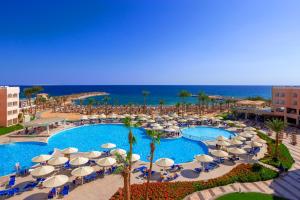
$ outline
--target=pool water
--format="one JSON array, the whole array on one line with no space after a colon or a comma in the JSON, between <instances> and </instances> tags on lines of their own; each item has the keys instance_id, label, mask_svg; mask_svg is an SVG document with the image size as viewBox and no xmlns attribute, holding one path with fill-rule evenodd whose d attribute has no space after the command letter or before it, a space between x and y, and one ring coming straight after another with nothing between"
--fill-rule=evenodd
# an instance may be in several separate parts
<instances>
[{"instance_id":1,"label":"pool water","mask_svg":"<svg viewBox=\"0 0 300 200\"><path fill-rule=\"evenodd\" d=\"M233 132L230 132L220 128L214 128L210 127L196 126L198 127L185 128L181 130L182 133L184 137L199 141L207 141L214 140L219 136L224 136L225 138L229 138L235 135L234 134Z\"/></svg>"},{"instance_id":2,"label":"pool water","mask_svg":"<svg viewBox=\"0 0 300 200\"><path fill-rule=\"evenodd\" d=\"M122 125L116 125L102 124L100 125L93 125L78 127L63 131L49 138L48 143L49 144L36 142L25 142L5 144L0 146L1 163L0 168L0 176L14 172L14 166L16 162L19 162L22 167L29 167L33 165L31 159L35 156L42 154L47 154L53 152L54 148L63 149L70 146L78 148L80 152L85 152L95 150L104 151L100 147L101 144L109 142L117 144L117 148L129 149L128 138L128 129ZM184 138L180 138L178 139L162 139L159 145L157 144L154 156L154 160L164 157L174 159L175 163L183 163L192 161L194 156L198 154L208 154L208 149L205 144L200 141L195 141ZM137 142L133 148L134 153L140 154L142 161L146 161L150 153L150 139L146 134L145 130L140 128L134 128L133 132ZM200 130L203 135L212 135L212 137L216 137L220 135L227 137L230 133L224 130L211 128L200 127L198 128L191 128L195 134ZM191 130L189 129L183 129L184 132ZM212 138L207 136L204 140Z\"/></svg>"}]
</instances>

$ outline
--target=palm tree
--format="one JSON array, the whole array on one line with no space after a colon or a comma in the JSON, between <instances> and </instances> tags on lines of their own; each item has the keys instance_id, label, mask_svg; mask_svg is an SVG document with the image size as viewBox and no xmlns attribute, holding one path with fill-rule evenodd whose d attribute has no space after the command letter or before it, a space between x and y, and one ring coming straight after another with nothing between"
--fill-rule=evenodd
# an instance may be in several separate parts
<instances>
[{"instance_id":1,"label":"palm tree","mask_svg":"<svg viewBox=\"0 0 300 200\"><path fill-rule=\"evenodd\" d=\"M83 104L83 99L81 99L79 100L80 108L82 108Z\"/></svg>"},{"instance_id":2,"label":"palm tree","mask_svg":"<svg viewBox=\"0 0 300 200\"><path fill-rule=\"evenodd\" d=\"M150 92L148 91L142 91L142 94L144 98L144 113L146 110L147 105L146 107L147 104L147 98L150 94Z\"/></svg>"},{"instance_id":3,"label":"palm tree","mask_svg":"<svg viewBox=\"0 0 300 200\"><path fill-rule=\"evenodd\" d=\"M108 115L108 104L110 100L110 97L108 96L104 96L103 101L105 105L105 114Z\"/></svg>"},{"instance_id":4,"label":"palm tree","mask_svg":"<svg viewBox=\"0 0 300 200\"><path fill-rule=\"evenodd\" d=\"M92 114L92 107L95 103L95 99L93 98L88 98L88 100L87 104L89 108L89 114Z\"/></svg>"},{"instance_id":5,"label":"palm tree","mask_svg":"<svg viewBox=\"0 0 300 200\"><path fill-rule=\"evenodd\" d=\"M177 112L178 116L180 112L180 106L181 106L180 102L177 102L175 105Z\"/></svg>"},{"instance_id":6,"label":"palm tree","mask_svg":"<svg viewBox=\"0 0 300 200\"><path fill-rule=\"evenodd\" d=\"M199 92L198 95L198 99L199 113L200 115L200 110L202 109L203 105L208 97L205 93L206 92Z\"/></svg>"},{"instance_id":7,"label":"palm tree","mask_svg":"<svg viewBox=\"0 0 300 200\"><path fill-rule=\"evenodd\" d=\"M132 161L133 146L136 142L136 139L133 134L132 129L132 128L140 126L139 125L138 123L134 124L133 123L131 119L132 118L126 117L123 121L124 125L129 129L128 140L130 146L129 151L127 155L128 164L124 169L123 174L122 172L124 179L124 183L125 199L130 199L130 191L131 177Z\"/></svg>"},{"instance_id":8,"label":"palm tree","mask_svg":"<svg viewBox=\"0 0 300 200\"><path fill-rule=\"evenodd\" d=\"M266 123L267 127L276 133L275 146L275 152L274 157L277 161L278 159L278 154L279 138L279 134L284 130L285 126L285 125L284 121L283 121L279 119L271 119L273 120L268 120Z\"/></svg>"},{"instance_id":9,"label":"palm tree","mask_svg":"<svg viewBox=\"0 0 300 200\"><path fill-rule=\"evenodd\" d=\"M184 108L186 104L186 101L185 101L187 97L190 97L191 95L191 93L185 90L181 90L183 91L180 91L179 96L182 100L183 108L183 109L182 113L183 111L182 116L184 113L185 108L184 110Z\"/></svg>"},{"instance_id":10,"label":"palm tree","mask_svg":"<svg viewBox=\"0 0 300 200\"><path fill-rule=\"evenodd\" d=\"M148 196L149 185L151 177L152 168L153 164L153 160L155 148L155 144L159 144L160 142L161 133L157 132L153 130L147 130L148 137L149 135L151 139L150 148L150 167L148 173L147 181L146 186L146 198L144 199L148 200L149 199Z\"/></svg>"},{"instance_id":11,"label":"palm tree","mask_svg":"<svg viewBox=\"0 0 300 200\"><path fill-rule=\"evenodd\" d=\"M163 106L165 103L166 102L162 99L159 100L160 109L160 113L162 113L163 107Z\"/></svg>"}]
</instances>

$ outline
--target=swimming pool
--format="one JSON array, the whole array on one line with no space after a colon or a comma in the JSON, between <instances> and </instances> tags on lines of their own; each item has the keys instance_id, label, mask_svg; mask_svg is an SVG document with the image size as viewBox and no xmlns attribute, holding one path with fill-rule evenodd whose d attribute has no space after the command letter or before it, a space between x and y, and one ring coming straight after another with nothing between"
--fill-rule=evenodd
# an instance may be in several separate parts
<instances>
[{"instance_id":1,"label":"swimming pool","mask_svg":"<svg viewBox=\"0 0 300 200\"><path fill-rule=\"evenodd\" d=\"M214 140L219 136L224 136L225 138L229 138L235 134L232 132L230 132L220 128L214 128L210 127L196 126L198 127L185 128L181 130L182 133L185 138L187 138L198 141L207 141Z\"/></svg>"},{"instance_id":2,"label":"swimming pool","mask_svg":"<svg viewBox=\"0 0 300 200\"><path fill-rule=\"evenodd\" d=\"M100 148L100 145L104 143L111 142L116 144L118 148L122 148L128 150L129 148L127 136L128 136L128 129L122 125L101 124L97 125L93 125L83 126L63 131L49 138L48 143L30 142L25 142L5 144L0 146L1 163L0 168L0 176L14 172L14 164L19 161L22 167L28 167L33 165L31 159L35 156L42 154L47 154L52 152L54 148L63 149L70 146L78 148L80 152L85 152L93 150L105 150ZM154 160L163 157L167 157L175 160L176 163L181 163L188 162L193 160L194 155L199 154L208 154L208 149L204 143L183 138L179 138L177 139L162 139L159 145L156 145ZM147 161L150 151L150 140L144 129L138 128L133 128L133 134L135 135L137 142L133 147L134 153L140 154L142 161ZM212 134L215 136L221 135L228 137L228 132L218 131L219 129L201 127L208 134ZM184 128L184 132L190 130Z\"/></svg>"}]
</instances>

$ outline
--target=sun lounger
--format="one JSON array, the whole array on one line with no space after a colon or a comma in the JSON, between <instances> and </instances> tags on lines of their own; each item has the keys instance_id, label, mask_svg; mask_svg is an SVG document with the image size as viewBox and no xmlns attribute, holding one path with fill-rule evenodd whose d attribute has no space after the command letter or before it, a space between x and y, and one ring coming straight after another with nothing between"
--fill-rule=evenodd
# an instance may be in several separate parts
<instances>
[{"instance_id":1,"label":"sun lounger","mask_svg":"<svg viewBox=\"0 0 300 200\"><path fill-rule=\"evenodd\" d=\"M65 163L63 168L66 169L71 169L71 165L70 165L69 161L66 163Z\"/></svg>"},{"instance_id":2,"label":"sun lounger","mask_svg":"<svg viewBox=\"0 0 300 200\"><path fill-rule=\"evenodd\" d=\"M147 167L146 166L142 166L138 168L135 168L133 171L133 173L135 173L145 171L147 170Z\"/></svg>"},{"instance_id":3,"label":"sun lounger","mask_svg":"<svg viewBox=\"0 0 300 200\"><path fill-rule=\"evenodd\" d=\"M203 170L200 168L195 168L194 171L198 173L199 173Z\"/></svg>"},{"instance_id":4,"label":"sun lounger","mask_svg":"<svg viewBox=\"0 0 300 200\"><path fill-rule=\"evenodd\" d=\"M22 190L20 191L24 192L22 191L27 191L32 189L36 187L38 184L38 182L31 182L27 184L26 184Z\"/></svg>"},{"instance_id":5,"label":"sun lounger","mask_svg":"<svg viewBox=\"0 0 300 200\"><path fill-rule=\"evenodd\" d=\"M61 196L67 196L69 192L69 185L65 185L60 193Z\"/></svg>"}]
</instances>

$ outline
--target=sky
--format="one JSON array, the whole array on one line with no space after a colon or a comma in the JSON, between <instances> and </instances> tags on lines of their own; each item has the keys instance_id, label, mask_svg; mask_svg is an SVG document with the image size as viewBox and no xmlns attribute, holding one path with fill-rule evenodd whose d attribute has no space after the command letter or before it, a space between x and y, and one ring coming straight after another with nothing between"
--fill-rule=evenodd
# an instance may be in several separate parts
<instances>
[{"instance_id":1,"label":"sky","mask_svg":"<svg viewBox=\"0 0 300 200\"><path fill-rule=\"evenodd\" d=\"M268 85L300 85L300 0L136 0L14 0L0 1L0 85L29 85L33 84L66 85L123 85L161 85Z\"/></svg>"}]
</instances>

